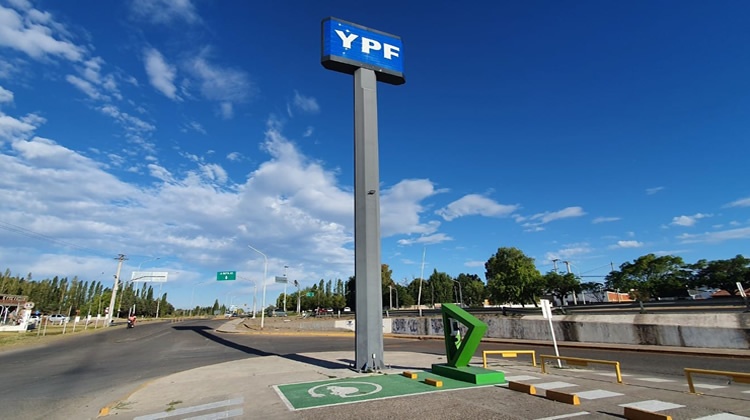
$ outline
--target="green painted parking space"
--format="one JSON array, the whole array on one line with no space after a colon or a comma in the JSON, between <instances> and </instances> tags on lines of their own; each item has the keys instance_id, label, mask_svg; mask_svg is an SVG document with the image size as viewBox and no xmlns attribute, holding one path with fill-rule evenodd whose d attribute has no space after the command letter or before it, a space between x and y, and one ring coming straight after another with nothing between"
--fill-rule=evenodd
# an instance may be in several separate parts
<instances>
[{"instance_id":1,"label":"green painted parking space","mask_svg":"<svg viewBox=\"0 0 750 420\"><path fill-rule=\"evenodd\" d=\"M274 387L290 409L295 410L313 408L332 405L353 403L377 399L391 398L425 393L485 386L455 380L428 372L420 371L413 371L418 374L417 379L410 379L404 376L396 374L388 374L336 379L315 382L280 385ZM443 383L443 387L436 387L423 382L428 378L439 380Z\"/></svg>"}]
</instances>

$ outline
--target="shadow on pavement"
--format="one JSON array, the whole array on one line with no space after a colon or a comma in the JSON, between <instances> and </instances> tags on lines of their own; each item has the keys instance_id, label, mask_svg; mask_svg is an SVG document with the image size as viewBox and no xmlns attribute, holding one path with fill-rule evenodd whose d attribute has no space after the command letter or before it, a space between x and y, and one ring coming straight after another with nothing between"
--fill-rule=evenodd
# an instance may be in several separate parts
<instances>
[{"instance_id":1,"label":"shadow on pavement","mask_svg":"<svg viewBox=\"0 0 750 420\"><path fill-rule=\"evenodd\" d=\"M285 354L285 355L268 352L233 342L225 339L211 332L214 329L204 326L175 326L174 329L178 331L192 331L210 340L233 349L249 354L262 357L269 356L277 356L286 359L320 367L330 369L350 369L353 363L340 363L333 361L325 360L297 354Z\"/></svg>"}]
</instances>

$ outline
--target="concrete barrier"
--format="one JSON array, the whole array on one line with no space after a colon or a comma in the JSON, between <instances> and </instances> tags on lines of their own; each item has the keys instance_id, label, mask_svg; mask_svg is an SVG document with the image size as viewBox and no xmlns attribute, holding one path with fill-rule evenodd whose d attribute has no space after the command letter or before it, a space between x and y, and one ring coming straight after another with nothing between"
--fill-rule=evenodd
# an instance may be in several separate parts
<instances>
[{"instance_id":1,"label":"concrete barrier","mask_svg":"<svg viewBox=\"0 0 750 420\"><path fill-rule=\"evenodd\" d=\"M576 315L556 316L553 320L553 325L557 339L561 341L618 344L675 346L680 347L750 349L750 313L703 313L701 314L664 314ZM476 316L489 326L485 337L492 338L539 340L550 340L549 322L541 316L508 317L487 315ZM443 336L442 318L438 317L411 318L392 318L391 323L391 331L395 334Z\"/></svg>"}]
</instances>

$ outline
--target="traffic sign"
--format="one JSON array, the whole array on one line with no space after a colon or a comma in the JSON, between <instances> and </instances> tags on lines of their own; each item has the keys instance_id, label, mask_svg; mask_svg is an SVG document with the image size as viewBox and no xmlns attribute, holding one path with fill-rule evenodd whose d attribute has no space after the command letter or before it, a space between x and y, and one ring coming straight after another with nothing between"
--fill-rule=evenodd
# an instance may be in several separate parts
<instances>
[{"instance_id":1,"label":"traffic sign","mask_svg":"<svg viewBox=\"0 0 750 420\"><path fill-rule=\"evenodd\" d=\"M236 280L236 271L223 271L221 272L217 272L217 278L216 276L217 281Z\"/></svg>"},{"instance_id":2,"label":"traffic sign","mask_svg":"<svg viewBox=\"0 0 750 420\"><path fill-rule=\"evenodd\" d=\"M308 297L312 297L316 294L313 292L307 292L306 296Z\"/></svg>"},{"instance_id":3,"label":"traffic sign","mask_svg":"<svg viewBox=\"0 0 750 420\"><path fill-rule=\"evenodd\" d=\"M276 276L275 278L275 282L278 283L287 284L288 282L287 277L281 276Z\"/></svg>"}]
</instances>

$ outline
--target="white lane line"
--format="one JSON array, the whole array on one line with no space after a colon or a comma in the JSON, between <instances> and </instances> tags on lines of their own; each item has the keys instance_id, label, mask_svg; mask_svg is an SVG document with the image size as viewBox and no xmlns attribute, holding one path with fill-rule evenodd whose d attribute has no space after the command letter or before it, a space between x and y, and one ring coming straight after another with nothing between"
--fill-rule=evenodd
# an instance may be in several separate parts
<instances>
[{"instance_id":1,"label":"white lane line","mask_svg":"<svg viewBox=\"0 0 750 420\"><path fill-rule=\"evenodd\" d=\"M237 409L231 410L215 413L208 414L200 416L187 418L182 420L213 420L226 419L234 417L243 416L243 411L242 407Z\"/></svg>"},{"instance_id":2,"label":"white lane line","mask_svg":"<svg viewBox=\"0 0 750 420\"><path fill-rule=\"evenodd\" d=\"M646 411L655 412L672 409L686 407L682 405L656 400L647 400L645 401L635 402L633 403L619 404L620 407L630 407Z\"/></svg>"},{"instance_id":3,"label":"white lane line","mask_svg":"<svg viewBox=\"0 0 750 420\"><path fill-rule=\"evenodd\" d=\"M590 414L589 412L583 411L585 412L580 412L574 413L555 416L536 419L537 420L555 420L568 418L581 416Z\"/></svg>"},{"instance_id":4,"label":"white lane line","mask_svg":"<svg viewBox=\"0 0 750 420\"><path fill-rule=\"evenodd\" d=\"M620 396L625 394L603 390L590 390L592 391L577 392L576 395L583 399L590 400Z\"/></svg>"},{"instance_id":5,"label":"white lane line","mask_svg":"<svg viewBox=\"0 0 750 420\"><path fill-rule=\"evenodd\" d=\"M711 415L694 419L692 420L750 420L750 417L741 416L728 413L718 413L720 414Z\"/></svg>"},{"instance_id":6,"label":"white lane line","mask_svg":"<svg viewBox=\"0 0 750 420\"><path fill-rule=\"evenodd\" d=\"M158 413L136 417L134 420L155 420L178 416L191 413L235 405L243 404L244 398L240 397L238 398L211 403L177 409L169 411L170 412L165 411Z\"/></svg>"}]
</instances>

